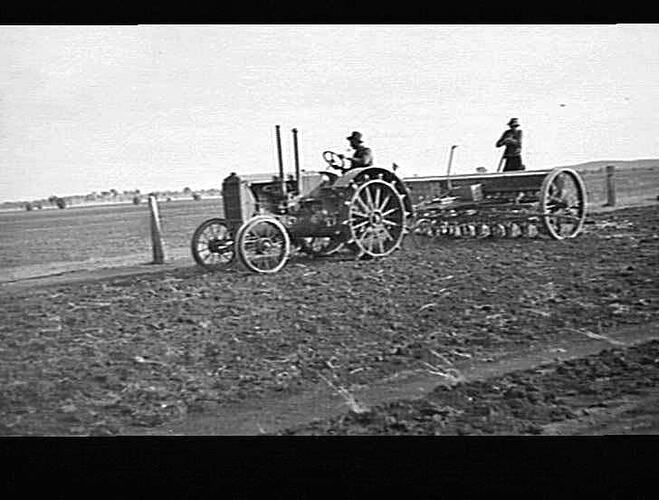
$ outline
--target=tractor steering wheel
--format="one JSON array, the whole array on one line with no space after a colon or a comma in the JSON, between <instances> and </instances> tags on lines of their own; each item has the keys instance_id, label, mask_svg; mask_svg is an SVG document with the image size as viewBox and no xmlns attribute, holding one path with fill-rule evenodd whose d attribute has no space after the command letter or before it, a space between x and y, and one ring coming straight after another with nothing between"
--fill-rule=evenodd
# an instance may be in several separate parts
<instances>
[{"instance_id":1,"label":"tractor steering wheel","mask_svg":"<svg viewBox=\"0 0 659 500\"><path fill-rule=\"evenodd\" d=\"M329 166L338 170L345 171L346 160L343 156L338 154L331 151L325 151L323 154L323 159L327 162Z\"/></svg>"}]
</instances>

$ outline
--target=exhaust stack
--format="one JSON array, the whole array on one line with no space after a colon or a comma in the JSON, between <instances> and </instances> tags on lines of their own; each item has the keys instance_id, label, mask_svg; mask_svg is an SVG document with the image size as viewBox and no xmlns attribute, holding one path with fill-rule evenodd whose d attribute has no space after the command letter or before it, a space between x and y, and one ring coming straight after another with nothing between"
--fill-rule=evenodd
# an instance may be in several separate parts
<instances>
[{"instance_id":1,"label":"exhaust stack","mask_svg":"<svg viewBox=\"0 0 659 500\"><path fill-rule=\"evenodd\" d=\"M276 124L276 138L278 158L279 174L280 183L281 189L281 193L286 196L286 181L284 177L284 172L282 156L282 151L280 131L280 126Z\"/></svg>"},{"instance_id":2,"label":"exhaust stack","mask_svg":"<svg viewBox=\"0 0 659 500\"><path fill-rule=\"evenodd\" d=\"M295 166L295 170L296 190L299 195L301 188L300 170L298 150L298 141L297 136L298 130L295 128L292 129L293 136L294 156Z\"/></svg>"}]
</instances>

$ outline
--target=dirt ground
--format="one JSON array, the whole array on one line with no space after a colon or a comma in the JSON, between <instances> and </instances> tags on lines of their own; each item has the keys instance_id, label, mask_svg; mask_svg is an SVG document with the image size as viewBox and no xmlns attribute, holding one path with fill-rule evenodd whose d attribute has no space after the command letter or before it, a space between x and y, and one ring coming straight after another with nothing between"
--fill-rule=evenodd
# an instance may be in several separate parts
<instances>
[{"instance_id":1,"label":"dirt ground","mask_svg":"<svg viewBox=\"0 0 659 500\"><path fill-rule=\"evenodd\" d=\"M611 340L610 332L624 328L655 333L658 319L659 209L657 205L592 215L583 235L566 243L546 239L442 240L420 249L410 243L390 257L375 261L355 261L345 256L313 260L296 256L281 273L263 277L235 269L211 274L192 267L145 274L26 287L0 286L0 435L108 435L170 432L193 420L220 419L239 408L281 401L324 387L349 404L337 415L308 424L314 415L300 416L300 424L266 428L265 433L555 433L622 432L617 426L628 410L645 430L656 431L657 343L650 340L634 346ZM597 342L616 349L565 363L461 384L460 363L466 361L488 364L543 349L567 352L579 341ZM418 401L402 395L399 402L363 407L352 396L361 390L412 372L458 383L440 388ZM605 403L618 420L583 423L591 404ZM211 432L203 425L190 432ZM558 426L564 421L585 426Z\"/></svg>"},{"instance_id":2,"label":"dirt ground","mask_svg":"<svg viewBox=\"0 0 659 500\"><path fill-rule=\"evenodd\" d=\"M655 340L626 349L608 349L601 353L558 363L548 363L532 369L517 371L487 380L463 383L450 387L440 385L426 397L410 400L400 400L362 410L357 408L335 418L315 422L281 431L282 435L470 435L493 434L570 435L593 434L659 434L659 341Z\"/></svg>"}]
</instances>

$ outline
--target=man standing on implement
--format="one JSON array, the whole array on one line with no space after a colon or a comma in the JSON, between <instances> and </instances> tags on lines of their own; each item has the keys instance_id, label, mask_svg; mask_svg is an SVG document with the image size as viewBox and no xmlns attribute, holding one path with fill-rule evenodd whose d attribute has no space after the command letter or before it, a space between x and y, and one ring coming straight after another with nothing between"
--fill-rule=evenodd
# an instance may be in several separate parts
<instances>
[{"instance_id":1,"label":"man standing on implement","mask_svg":"<svg viewBox=\"0 0 659 500\"><path fill-rule=\"evenodd\" d=\"M508 123L509 129L505 131L497 142L496 147L505 146L503 157L506 161L503 170L504 172L509 171L524 170L525 168L521 161L522 132L519 128L518 118L511 118Z\"/></svg>"}]
</instances>

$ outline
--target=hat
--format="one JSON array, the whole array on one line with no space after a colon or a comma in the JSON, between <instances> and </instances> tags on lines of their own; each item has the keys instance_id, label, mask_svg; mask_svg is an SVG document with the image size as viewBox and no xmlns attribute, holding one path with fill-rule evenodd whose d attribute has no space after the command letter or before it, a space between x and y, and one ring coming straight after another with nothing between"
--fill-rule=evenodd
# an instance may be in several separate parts
<instances>
[{"instance_id":1,"label":"hat","mask_svg":"<svg viewBox=\"0 0 659 500\"><path fill-rule=\"evenodd\" d=\"M348 140L356 140L356 141L361 143L362 141L362 135L361 133L357 131L353 131L351 135L346 138Z\"/></svg>"},{"instance_id":2,"label":"hat","mask_svg":"<svg viewBox=\"0 0 659 500\"><path fill-rule=\"evenodd\" d=\"M519 126L518 119L516 118L511 118L508 123L508 126L510 126L514 125Z\"/></svg>"}]
</instances>

